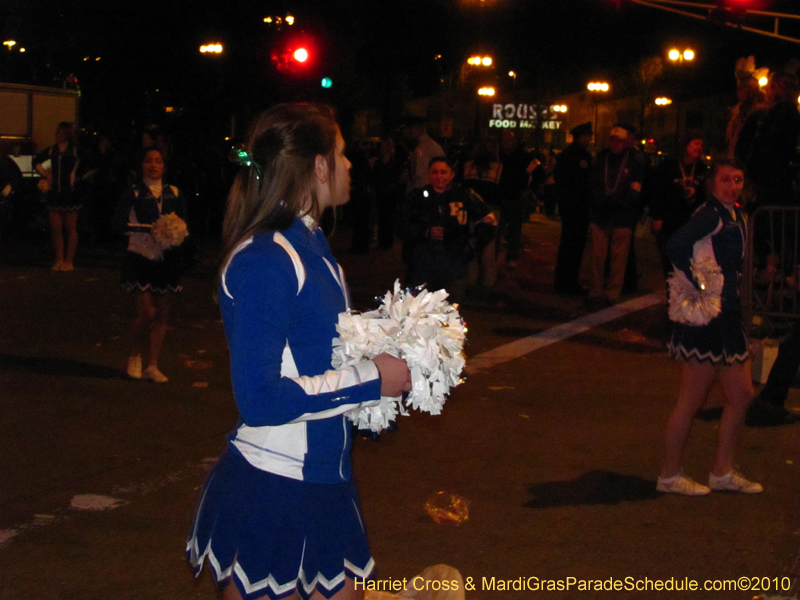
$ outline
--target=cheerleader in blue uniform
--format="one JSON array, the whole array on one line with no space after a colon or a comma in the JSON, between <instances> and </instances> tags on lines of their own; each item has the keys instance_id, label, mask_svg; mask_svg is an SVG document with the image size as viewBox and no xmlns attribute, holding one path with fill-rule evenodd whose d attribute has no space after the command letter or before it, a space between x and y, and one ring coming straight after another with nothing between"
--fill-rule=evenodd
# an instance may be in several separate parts
<instances>
[{"instance_id":1,"label":"cheerleader in blue uniform","mask_svg":"<svg viewBox=\"0 0 800 600\"><path fill-rule=\"evenodd\" d=\"M55 254L55 262L50 268L54 271L72 271L74 267L74 258L78 243L77 221L81 205L79 196L75 190L80 164L80 159L75 140L74 124L67 122L60 122L55 131L56 144L47 148L33 159L33 166L41 176L40 189L46 190L46 202L53 246ZM67 242L65 247L63 231L67 231Z\"/></svg>"},{"instance_id":2,"label":"cheerleader in blue uniform","mask_svg":"<svg viewBox=\"0 0 800 600\"><path fill-rule=\"evenodd\" d=\"M187 207L185 199L177 187L166 184L163 180L166 164L162 151L156 148L149 148L144 153L142 163L142 183L134 185L123 192L116 209L112 225L116 231L125 233L128 237L128 248L123 265L121 285L126 292L137 294L137 315L132 326L133 347L126 369L128 376L134 379L145 379L164 384L169 379L158 369L158 359L166 331L171 295L181 290L180 277L180 255L176 248L164 250L158 247L150 231L152 225L163 215L173 213L187 222ZM142 354L147 349L147 366L143 369Z\"/></svg>"},{"instance_id":3,"label":"cheerleader in blue uniform","mask_svg":"<svg viewBox=\"0 0 800 600\"><path fill-rule=\"evenodd\" d=\"M657 485L658 491L689 495L704 495L713 491L732 491L752 494L763 491L762 485L750 481L734 469L734 449L745 419L747 409L754 396L748 346L742 324L738 285L746 242L747 228L745 213L737 204L744 185L744 172L738 160L721 157L713 163L709 177L710 189L709 199L695 212L690 221L675 233L666 247L673 265L685 274L689 281L694 281L690 266L695 243L710 234L715 257L724 277L721 299L721 313L706 325L694 326L676 323L668 348L669 356L684 360L677 404L668 420L665 437L665 459ZM727 398L719 426L716 454L707 487L684 475L680 466L684 448L695 415L705 402L711 387L718 377Z\"/></svg>"},{"instance_id":4,"label":"cheerleader in blue uniform","mask_svg":"<svg viewBox=\"0 0 800 600\"><path fill-rule=\"evenodd\" d=\"M219 276L218 296L229 349L233 392L241 416L237 428L230 434L228 448L210 474L201 495L187 547L188 558L198 575L207 560L226 600L296 598L355 600L363 597L363 587L357 590L353 579L370 578L374 569L350 465L351 424L343 414L362 405L374 405L381 395L395 397L410 389L410 375L406 362L384 354L341 370L332 370L331 357L339 312L349 309L346 281L318 224L323 210L348 202L351 166L344 153L344 141L331 109L313 103L276 106L259 117L240 156L245 168L238 174L230 193L224 227L224 257Z\"/></svg>"}]
</instances>

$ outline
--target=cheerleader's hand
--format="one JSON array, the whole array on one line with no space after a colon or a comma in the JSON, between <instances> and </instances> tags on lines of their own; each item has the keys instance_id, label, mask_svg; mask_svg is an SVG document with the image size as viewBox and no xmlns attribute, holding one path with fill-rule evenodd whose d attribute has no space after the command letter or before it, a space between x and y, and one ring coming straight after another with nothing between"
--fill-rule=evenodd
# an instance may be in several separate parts
<instances>
[{"instance_id":1,"label":"cheerleader's hand","mask_svg":"<svg viewBox=\"0 0 800 600\"><path fill-rule=\"evenodd\" d=\"M405 360L396 358L387 353L383 353L372 359L373 363L377 366L381 377L381 396L393 398L401 396L403 392L411 391L411 373Z\"/></svg>"}]
</instances>

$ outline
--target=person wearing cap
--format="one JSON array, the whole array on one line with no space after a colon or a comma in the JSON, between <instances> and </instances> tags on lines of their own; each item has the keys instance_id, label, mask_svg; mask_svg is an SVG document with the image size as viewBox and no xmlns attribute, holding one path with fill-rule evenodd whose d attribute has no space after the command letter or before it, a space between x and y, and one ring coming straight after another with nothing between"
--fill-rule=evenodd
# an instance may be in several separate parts
<instances>
[{"instance_id":1,"label":"person wearing cap","mask_svg":"<svg viewBox=\"0 0 800 600\"><path fill-rule=\"evenodd\" d=\"M554 291L559 294L572 295L582 295L585 289L577 282L587 238L590 208L588 194L588 184L592 157L587 148L593 136L591 121L577 126L570 131L573 141L558 157L553 174L556 186L561 223L561 233L556 265Z\"/></svg>"},{"instance_id":2,"label":"person wearing cap","mask_svg":"<svg viewBox=\"0 0 800 600\"><path fill-rule=\"evenodd\" d=\"M511 269L515 268L521 247L523 221L527 219L524 194L528 186L529 176L527 169L531 161L530 156L520 146L514 132L505 129L501 137L499 158L502 165L502 170L499 185L499 191L501 206L500 223L498 227L496 243L498 247L504 233L506 237L506 266Z\"/></svg>"},{"instance_id":3,"label":"person wearing cap","mask_svg":"<svg viewBox=\"0 0 800 600\"><path fill-rule=\"evenodd\" d=\"M429 163L433 158L446 155L444 151L440 145L428 135L425 125L425 120L418 117L411 117L405 130L407 136L418 142L409 159L409 169L410 173L409 186L409 192L423 188L430 183L428 176Z\"/></svg>"},{"instance_id":4,"label":"person wearing cap","mask_svg":"<svg viewBox=\"0 0 800 600\"><path fill-rule=\"evenodd\" d=\"M706 200L706 189L707 167L703 159L704 142L702 132L692 131L682 137L680 147L680 158L665 160L653 173L652 182L648 187L652 220L652 227L661 259L665 280L673 270L672 264L666 252L667 243L674 233L690 220L693 213Z\"/></svg>"},{"instance_id":5,"label":"person wearing cap","mask_svg":"<svg viewBox=\"0 0 800 600\"><path fill-rule=\"evenodd\" d=\"M589 181L589 194L591 203L589 233L591 248L591 285L587 301L591 304L614 303L619 301L622 290L631 237L638 215L644 167L641 162L635 159L628 144L628 132L624 127L614 126L609 135L609 146L599 154L592 168ZM606 259L610 256L610 269L607 283L605 277Z\"/></svg>"}]
</instances>

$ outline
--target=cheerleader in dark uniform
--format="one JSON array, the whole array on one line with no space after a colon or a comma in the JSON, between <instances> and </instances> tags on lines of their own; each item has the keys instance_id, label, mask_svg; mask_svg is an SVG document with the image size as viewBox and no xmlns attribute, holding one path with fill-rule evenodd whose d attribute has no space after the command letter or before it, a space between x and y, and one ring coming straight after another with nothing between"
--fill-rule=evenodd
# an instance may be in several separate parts
<instances>
[{"instance_id":1,"label":"cheerleader in dark uniform","mask_svg":"<svg viewBox=\"0 0 800 600\"><path fill-rule=\"evenodd\" d=\"M675 233L667 245L667 251L676 269L680 269L690 281L694 281L690 265L695 243L710 234L715 258L724 276L720 314L705 325L693 326L676 323L667 349L671 357L684 360L677 404L668 420L665 437L665 459L657 485L658 491L689 495L706 495L712 490L741 492L751 494L763 491L762 486L747 479L734 469L734 449L745 419L747 409L754 395L748 345L743 328L738 289L738 284L747 231L745 212L736 204L744 187L744 171L738 160L721 157L711 166L709 199L695 212L690 221ZM707 487L684 475L680 465L685 444L695 415L705 402L711 387L718 377L727 398L719 426L716 454Z\"/></svg>"},{"instance_id":2,"label":"cheerleader in dark uniform","mask_svg":"<svg viewBox=\"0 0 800 600\"><path fill-rule=\"evenodd\" d=\"M46 189L46 200L51 230L51 236L55 254L55 262L50 269L54 271L71 271L75 268L73 262L78 243L77 221L80 208L80 200L75 190L75 186L80 160L75 142L74 125L68 122L60 122L55 131L56 144L47 148L33 159L33 166L42 177L41 189ZM67 229L67 243L65 249L63 231ZM49 167L44 166L47 160L51 162Z\"/></svg>"},{"instance_id":3,"label":"cheerleader in dark uniform","mask_svg":"<svg viewBox=\"0 0 800 600\"><path fill-rule=\"evenodd\" d=\"M165 160L160 149L150 148L145 151L142 163L143 182L132 186L122 194L113 219L114 229L129 236L128 249L123 266L121 285L125 291L137 294L137 316L132 326L133 349L127 363L127 375L134 379L145 379L164 384L168 379L158 368L158 358L166 330L171 294L181 290L180 277L180 261L177 249L161 250L151 232L152 225L163 215L174 213L186 223L187 219L187 208L185 199L176 187L164 184ZM147 368L142 369L142 353L146 348L148 352Z\"/></svg>"}]
</instances>

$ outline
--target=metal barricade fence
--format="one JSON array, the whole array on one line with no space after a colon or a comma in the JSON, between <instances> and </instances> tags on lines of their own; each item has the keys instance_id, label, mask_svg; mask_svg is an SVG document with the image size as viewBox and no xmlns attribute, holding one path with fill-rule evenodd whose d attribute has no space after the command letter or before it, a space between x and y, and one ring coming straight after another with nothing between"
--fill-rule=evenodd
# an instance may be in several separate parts
<instances>
[{"instance_id":1,"label":"metal barricade fence","mask_svg":"<svg viewBox=\"0 0 800 600\"><path fill-rule=\"evenodd\" d=\"M741 292L742 307L746 332L761 337L772 334L800 318L800 251L797 246L800 241L800 207L778 206L758 207L749 219Z\"/></svg>"}]
</instances>

